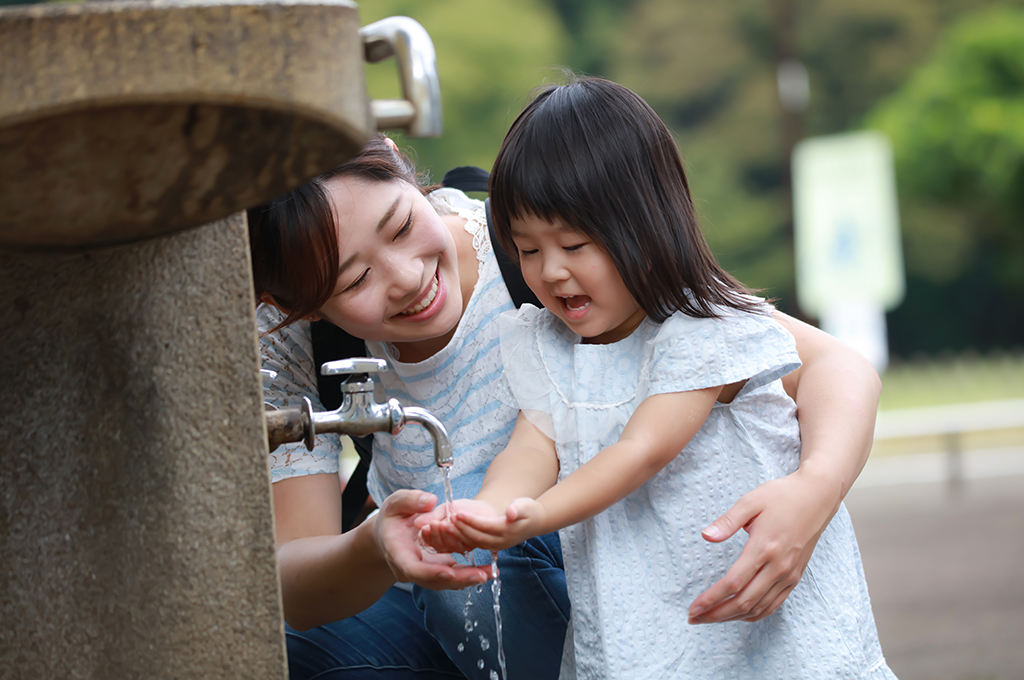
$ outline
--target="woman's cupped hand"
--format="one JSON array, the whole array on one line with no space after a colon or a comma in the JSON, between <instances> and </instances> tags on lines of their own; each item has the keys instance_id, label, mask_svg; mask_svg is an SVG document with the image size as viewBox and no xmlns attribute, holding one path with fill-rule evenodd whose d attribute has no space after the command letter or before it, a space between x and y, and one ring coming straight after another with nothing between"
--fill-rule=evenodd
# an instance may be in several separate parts
<instances>
[{"instance_id":1,"label":"woman's cupped hand","mask_svg":"<svg viewBox=\"0 0 1024 680\"><path fill-rule=\"evenodd\" d=\"M425 549L425 542L420 540L420 528L428 517L432 517L438 511L436 495L414 490L399 490L385 500L375 518L374 537L379 551L386 561L397 581L413 583L432 590L459 589L485 582L489 577L489 567L477 567L457 563L450 553L462 551L443 549Z\"/></svg>"}]
</instances>

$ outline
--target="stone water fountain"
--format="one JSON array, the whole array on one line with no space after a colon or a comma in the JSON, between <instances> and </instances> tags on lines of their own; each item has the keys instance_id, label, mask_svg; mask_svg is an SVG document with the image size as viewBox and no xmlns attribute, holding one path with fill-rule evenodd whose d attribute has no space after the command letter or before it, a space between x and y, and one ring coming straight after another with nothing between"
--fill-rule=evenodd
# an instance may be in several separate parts
<instances>
[{"instance_id":1,"label":"stone water fountain","mask_svg":"<svg viewBox=\"0 0 1024 680\"><path fill-rule=\"evenodd\" d=\"M262 396L244 208L269 198L352 156L376 128L403 127L417 137L440 133L440 105L430 39L414 21L398 17L360 29L357 6L342 0L175 0L26 6L0 11L0 395L0 678L286 678ZM362 64L396 55L406 100L370 102L367 97Z\"/></svg>"}]
</instances>

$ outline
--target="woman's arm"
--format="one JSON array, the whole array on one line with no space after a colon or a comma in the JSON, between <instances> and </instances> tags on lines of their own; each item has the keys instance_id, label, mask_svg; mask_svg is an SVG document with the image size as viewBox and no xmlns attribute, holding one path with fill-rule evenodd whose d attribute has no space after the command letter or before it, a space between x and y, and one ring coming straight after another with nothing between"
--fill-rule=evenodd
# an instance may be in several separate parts
<instances>
[{"instance_id":1,"label":"woman's arm","mask_svg":"<svg viewBox=\"0 0 1024 680\"><path fill-rule=\"evenodd\" d=\"M486 569L454 565L449 556L424 554L416 541L418 530L412 525L416 516L433 508L437 500L433 495L418 491L400 491L387 498L378 513L349 532L341 534L341 505L339 479L333 474L317 474L283 480L272 485L285 620L294 628L303 630L351 616L372 605L396 580L411 581L430 588L461 588L485 581L489 576Z\"/></svg>"},{"instance_id":2,"label":"woman's arm","mask_svg":"<svg viewBox=\"0 0 1024 680\"><path fill-rule=\"evenodd\" d=\"M709 623L733 620L758 621L774 612L798 583L819 538L864 465L870 451L881 384L874 367L857 352L818 329L776 311L775 318L794 335L803 366L783 379L784 388L797 404L802 447L799 471L762 485L740 498L734 506L703 531L706 539L716 542L728 539L743 527L750 536L739 559L722 579L694 600L689 611L693 623Z\"/></svg>"},{"instance_id":3,"label":"woman's arm","mask_svg":"<svg viewBox=\"0 0 1024 680\"><path fill-rule=\"evenodd\" d=\"M523 477L524 466L510 462L502 465L493 477L494 463L489 470L478 499L486 501L504 515L495 518L457 512L456 521L468 542L475 546L494 550L506 548L533 536L548 533L593 517L636 490L677 457L704 423L722 389L722 386L695 391L654 395L644 400L631 417L618 441L602 450L589 461L535 498L531 494L518 498L505 484L505 475ZM532 437L544 437L520 415L516 430L532 428Z\"/></svg>"}]
</instances>

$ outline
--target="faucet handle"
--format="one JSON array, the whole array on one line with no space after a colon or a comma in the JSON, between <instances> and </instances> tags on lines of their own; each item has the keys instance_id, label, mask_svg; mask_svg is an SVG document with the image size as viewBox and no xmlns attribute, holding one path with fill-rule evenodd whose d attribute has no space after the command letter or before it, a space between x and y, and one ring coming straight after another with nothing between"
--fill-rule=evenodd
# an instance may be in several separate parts
<instances>
[{"instance_id":1,"label":"faucet handle","mask_svg":"<svg viewBox=\"0 0 1024 680\"><path fill-rule=\"evenodd\" d=\"M356 381L366 381L368 374L374 374L388 371L387 361L381 359L369 358L351 358L326 362L321 367L321 374L326 376L333 375L352 375Z\"/></svg>"}]
</instances>

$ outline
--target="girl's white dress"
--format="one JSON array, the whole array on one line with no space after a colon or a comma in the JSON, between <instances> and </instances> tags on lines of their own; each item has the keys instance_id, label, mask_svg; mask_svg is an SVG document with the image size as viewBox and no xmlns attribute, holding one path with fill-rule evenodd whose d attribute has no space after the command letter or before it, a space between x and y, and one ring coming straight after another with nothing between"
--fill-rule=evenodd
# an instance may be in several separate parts
<instances>
[{"instance_id":1,"label":"girl's white dress","mask_svg":"<svg viewBox=\"0 0 1024 680\"><path fill-rule=\"evenodd\" d=\"M696 626L687 624L688 607L697 596L721 578L740 555L747 535L743 532L718 545L705 541L699 532L743 495L763 482L793 473L799 465L800 443L795 405L778 380L800 364L793 337L769 316L720 309L723 319L696 319L677 313L660 325L646 319L628 338L610 345L586 345L551 313L528 305L500 317L502 360L518 408L557 444L561 480L618 438L634 409L649 395L693 390L748 380L731 404L716 404L698 434L672 463L630 496L595 517L560 531L570 597L577 678L751 678L778 679L893 678L880 649L855 536L845 507L841 507L821 538L799 584L776 613L757 623L735 622Z\"/></svg>"}]
</instances>

